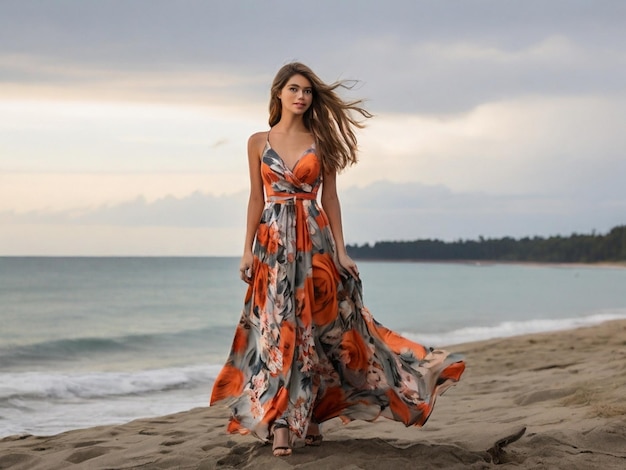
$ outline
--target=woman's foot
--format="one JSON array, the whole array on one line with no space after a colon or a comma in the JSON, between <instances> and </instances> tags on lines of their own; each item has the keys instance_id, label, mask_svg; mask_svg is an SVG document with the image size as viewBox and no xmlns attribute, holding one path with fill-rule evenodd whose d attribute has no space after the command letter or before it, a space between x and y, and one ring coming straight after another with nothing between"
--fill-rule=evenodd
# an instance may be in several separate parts
<instances>
[{"instance_id":1,"label":"woman's foot","mask_svg":"<svg viewBox=\"0 0 626 470\"><path fill-rule=\"evenodd\" d=\"M323 437L320 432L319 428L319 424L310 421L307 431L307 435L305 437L305 446L321 446L323 439Z\"/></svg>"},{"instance_id":2,"label":"woman's foot","mask_svg":"<svg viewBox=\"0 0 626 470\"><path fill-rule=\"evenodd\" d=\"M283 424L275 424L273 428L273 455L277 457L283 457L288 456L292 454L292 450L290 446L289 433L289 429L287 425Z\"/></svg>"}]
</instances>

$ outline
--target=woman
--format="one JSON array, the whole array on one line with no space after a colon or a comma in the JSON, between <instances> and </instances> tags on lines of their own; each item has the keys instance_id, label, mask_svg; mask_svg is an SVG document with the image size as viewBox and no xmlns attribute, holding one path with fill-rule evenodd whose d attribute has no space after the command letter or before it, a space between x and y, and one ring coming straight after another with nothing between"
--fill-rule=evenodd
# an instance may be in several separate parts
<instances>
[{"instance_id":1,"label":"woman","mask_svg":"<svg viewBox=\"0 0 626 470\"><path fill-rule=\"evenodd\" d=\"M240 267L241 277L249 286L229 357L214 385L210 404L226 400L232 411L228 432L252 433L264 440L273 439L273 451L276 456L290 455L293 438L304 437L307 445L321 445L320 423L335 417L347 422L353 419L373 420L383 416L411 425L423 425L428 418L437 396L460 378L465 363L443 351L429 350L398 335L377 323L362 302L362 289L357 266L346 252L336 187L336 173L357 161L357 143L353 128L363 127L353 114L371 118L359 101L345 102L334 91L347 85L341 81L327 86L304 64L290 63L280 69L271 87L269 131L256 133L249 138L248 151L251 190L248 206L245 245ZM321 208L317 202L317 194L321 187Z\"/></svg>"}]
</instances>

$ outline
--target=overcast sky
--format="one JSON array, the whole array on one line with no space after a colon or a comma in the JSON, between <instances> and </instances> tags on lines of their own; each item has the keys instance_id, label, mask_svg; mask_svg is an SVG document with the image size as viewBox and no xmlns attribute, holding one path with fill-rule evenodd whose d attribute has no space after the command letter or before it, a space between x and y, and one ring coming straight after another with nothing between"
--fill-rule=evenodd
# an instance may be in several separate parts
<instances>
[{"instance_id":1,"label":"overcast sky","mask_svg":"<svg viewBox=\"0 0 626 470\"><path fill-rule=\"evenodd\" d=\"M250 133L267 129L267 105L271 80L280 66L293 59L307 63L325 80L358 79L359 85L346 98L364 98L375 117L360 134L360 162L339 177L347 243L426 238L456 239L603 232L626 222L626 2L619 0L464 1L368 0L267 1L133 0L0 0L0 255L239 255L242 248L248 183L246 145Z\"/></svg>"}]
</instances>

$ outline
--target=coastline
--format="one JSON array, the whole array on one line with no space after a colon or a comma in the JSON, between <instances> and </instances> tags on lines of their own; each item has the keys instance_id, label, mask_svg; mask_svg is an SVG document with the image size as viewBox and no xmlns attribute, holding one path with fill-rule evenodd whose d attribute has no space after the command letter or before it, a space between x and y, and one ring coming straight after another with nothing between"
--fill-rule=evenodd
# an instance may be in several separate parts
<instances>
[{"instance_id":1,"label":"coastline","mask_svg":"<svg viewBox=\"0 0 626 470\"><path fill-rule=\"evenodd\" d=\"M626 384L626 320L616 320L589 327L459 344L447 349L465 354L469 366L460 383L440 398L428 423L422 428L411 428L386 420L371 423L356 421L344 426L337 420L326 422L322 429L326 439L320 448L298 447L290 458L278 459L271 456L271 449L252 437L225 434L227 410L215 407L198 408L168 416L137 420L121 425L101 426L67 432L50 437L12 436L0 440L0 469L20 470L87 468L91 469L132 468L179 469L240 468L307 468L324 469L347 468L414 468L417 461L420 468L493 468L493 455L487 452L499 440L526 427L526 432L520 439L502 448L500 462L517 468L622 469L626 455L622 447L626 437L626 405L622 400Z\"/></svg>"},{"instance_id":2,"label":"coastline","mask_svg":"<svg viewBox=\"0 0 626 470\"><path fill-rule=\"evenodd\" d=\"M465 260L461 259L455 260L423 259L412 259L408 258L404 259L376 258L358 258L354 257L355 262L378 262L401 263L445 264L455 264L479 266L505 265L520 266L552 267L573 268L613 268L622 269L626 268L626 261L608 261L584 263L580 262L564 263L566 262L549 262L527 261L484 260Z\"/></svg>"}]
</instances>

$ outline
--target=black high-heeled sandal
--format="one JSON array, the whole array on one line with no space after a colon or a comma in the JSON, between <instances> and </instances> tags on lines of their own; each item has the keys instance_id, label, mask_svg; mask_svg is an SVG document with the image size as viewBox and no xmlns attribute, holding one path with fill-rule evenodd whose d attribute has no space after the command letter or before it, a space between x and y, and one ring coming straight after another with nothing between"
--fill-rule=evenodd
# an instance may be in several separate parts
<instances>
[{"instance_id":1,"label":"black high-heeled sandal","mask_svg":"<svg viewBox=\"0 0 626 470\"><path fill-rule=\"evenodd\" d=\"M323 441L323 437L319 429L319 424L315 423L310 423L309 426L314 425L317 429L317 433L311 433L306 435L305 438L305 445L308 446L312 446L316 447L321 446L321 445Z\"/></svg>"},{"instance_id":2,"label":"black high-heeled sandal","mask_svg":"<svg viewBox=\"0 0 626 470\"><path fill-rule=\"evenodd\" d=\"M289 426L285 424L279 423L275 423L273 426L273 444L272 449L274 457L284 457L292 455L292 449L289 444ZM285 430L286 434L283 441L277 434L277 430Z\"/></svg>"}]
</instances>

